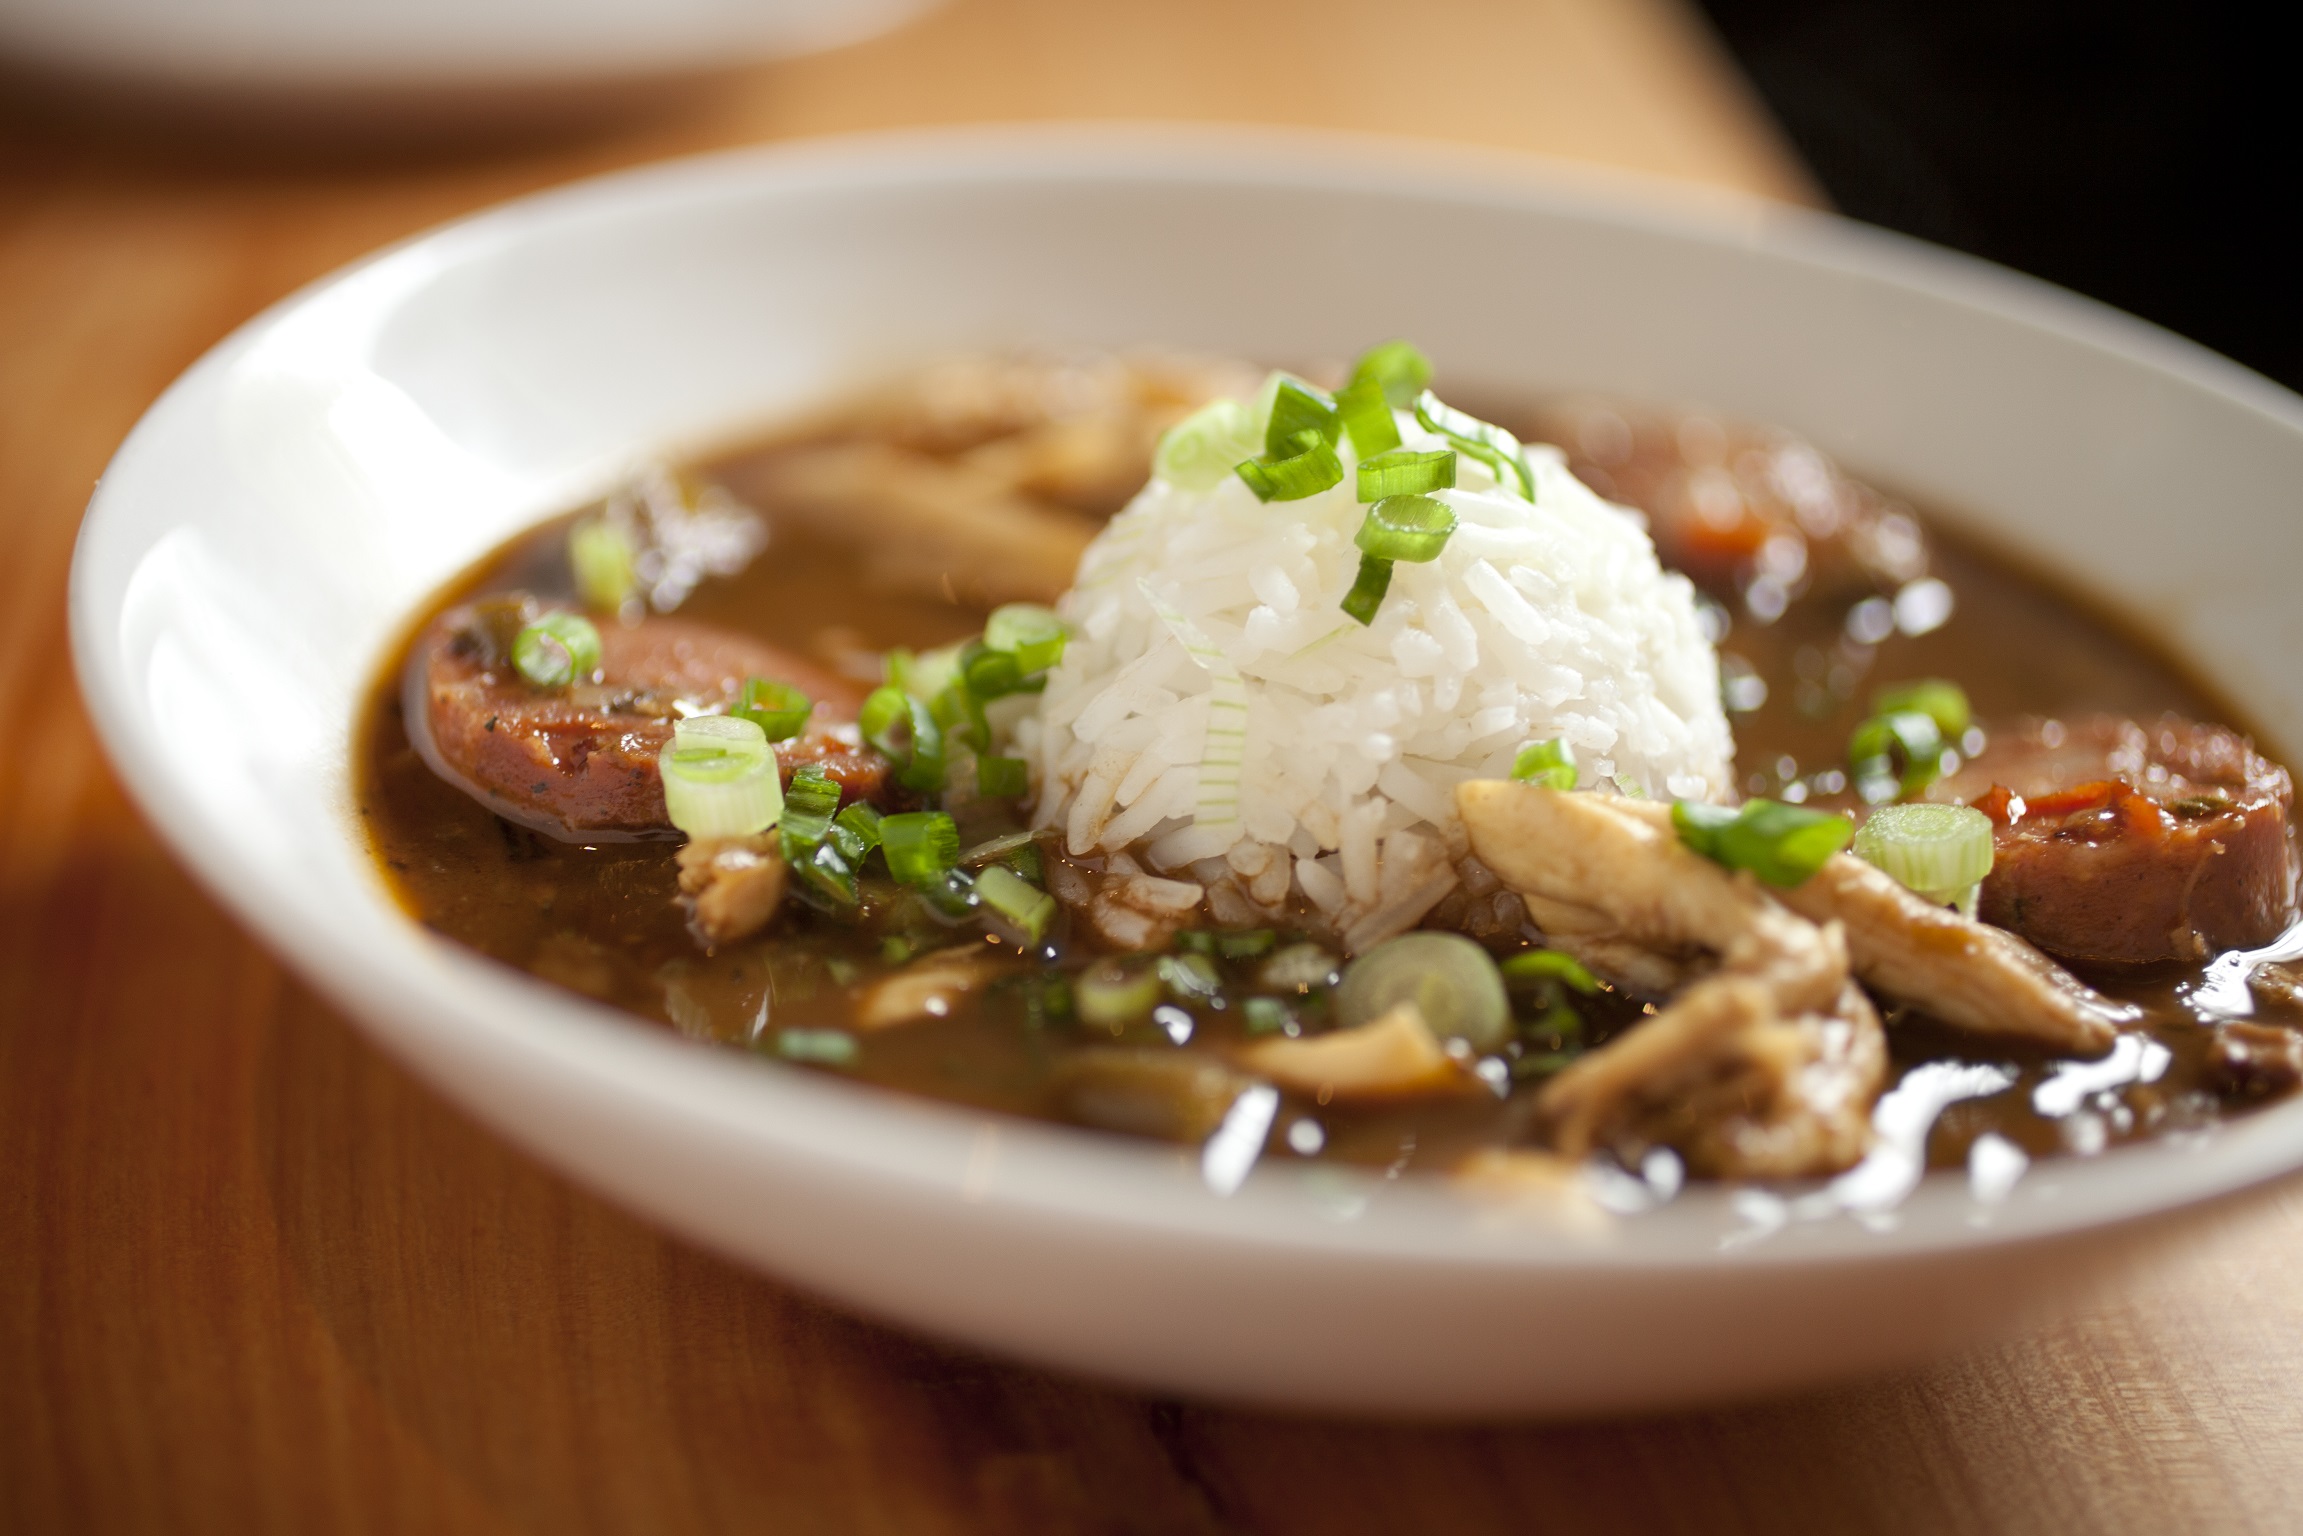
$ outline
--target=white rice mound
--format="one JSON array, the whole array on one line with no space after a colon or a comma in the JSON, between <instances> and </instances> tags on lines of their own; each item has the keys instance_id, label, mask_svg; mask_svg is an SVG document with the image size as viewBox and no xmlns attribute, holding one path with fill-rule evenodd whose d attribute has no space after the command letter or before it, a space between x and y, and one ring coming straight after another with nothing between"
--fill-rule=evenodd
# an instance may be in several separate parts
<instances>
[{"instance_id":1,"label":"white rice mound","mask_svg":"<svg viewBox=\"0 0 2303 1536\"><path fill-rule=\"evenodd\" d=\"M1459 454L1457 488L1441 492L1460 522L1436 561L1400 564L1373 624L1363 628L1339 609L1359 570L1354 474L1314 498L1264 504L1234 475L1202 494L1155 477L1089 547L1060 609L1074 634L1035 711L1015 726L1016 748L1035 765L1037 826L1061 829L1070 853L1199 884L1219 922L1278 921L1296 896L1318 909L1354 953L1414 925L1464 878L1478 895L1494 886L1470 860L1454 807L1454 786L1470 778L1506 776L1524 743L1562 737L1575 751L1581 783L1661 798L1724 799L1734 748L1719 700L1718 667L1686 578L1664 572L1638 515L1609 504L1570 474L1556 449L1529 447L1535 503L1497 487L1484 466ZM1404 413L1396 417L1409 448L1447 447Z\"/></svg>"}]
</instances>

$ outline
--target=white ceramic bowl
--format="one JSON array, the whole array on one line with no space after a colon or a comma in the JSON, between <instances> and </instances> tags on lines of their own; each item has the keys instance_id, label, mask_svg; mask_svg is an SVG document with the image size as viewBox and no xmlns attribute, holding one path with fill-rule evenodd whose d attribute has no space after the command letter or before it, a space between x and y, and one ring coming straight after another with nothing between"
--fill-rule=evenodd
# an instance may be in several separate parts
<instances>
[{"instance_id":1,"label":"white ceramic bowl","mask_svg":"<svg viewBox=\"0 0 2303 1536\"><path fill-rule=\"evenodd\" d=\"M2151 625L2287 744L2303 742L2302 610L2288 588L2303 563L2303 402L2190 345L2042 285L1822 216L1537 172L1522 162L1370 143L1266 134L1070 128L841 141L678 163L530 198L405 244L287 301L220 346L166 393L123 447L96 494L73 570L72 635L85 692L115 763L163 836L238 914L399 1057L518 1144L672 1228L869 1313L1016 1356L1176 1392L1360 1413L1477 1415L1638 1409L1759 1392L1902 1362L2052 1301L2177 1210L2303 1165L2303 1104L2270 1110L2197 1138L2036 1166L2003 1204L1979 1205L1959 1178L1931 1178L1886 1221L1792 1220L1768 1196L1700 1188L1645 1216L1586 1224L1466 1199L1440 1183L1271 1166L1219 1199L1184 1154L910 1100L683 1043L436 941L397 911L372 873L346 783L354 705L400 627L442 580L521 527L595 491L636 453L714 440L921 354L997 345L1170 343L1274 358L1342 357L1378 337L1414 336L1457 383L1691 399L1805 432L1852 465L1971 520Z\"/></svg>"},{"instance_id":2,"label":"white ceramic bowl","mask_svg":"<svg viewBox=\"0 0 2303 1536\"><path fill-rule=\"evenodd\" d=\"M459 122L571 109L589 95L622 100L633 87L682 81L769 59L860 40L928 8L935 0L0 0L0 58L71 80L155 89L208 106L292 107L308 115L336 117L452 110Z\"/></svg>"}]
</instances>

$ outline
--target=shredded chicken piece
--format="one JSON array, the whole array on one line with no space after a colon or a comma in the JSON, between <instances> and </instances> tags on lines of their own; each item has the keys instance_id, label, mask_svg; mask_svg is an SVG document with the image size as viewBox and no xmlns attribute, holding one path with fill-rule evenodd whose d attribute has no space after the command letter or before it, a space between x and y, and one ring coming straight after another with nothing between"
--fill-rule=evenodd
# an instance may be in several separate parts
<instances>
[{"instance_id":1,"label":"shredded chicken piece","mask_svg":"<svg viewBox=\"0 0 2303 1536\"><path fill-rule=\"evenodd\" d=\"M1461 1092L1480 1085L1447 1053L1413 1002L1403 1002L1373 1021L1352 1028L1301 1039L1273 1039L1249 1046L1239 1053L1242 1063L1280 1086L1318 1098L1320 1102L1365 1102Z\"/></svg>"},{"instance_id":2,"label":"shredded chicken piece","mask_svg":"<svg viewBox=\"0 0 2303 1536\"><path fill-rule=\"evenodd\" d=\"M1564 794L1534 786L1475 780L1460 787L1458 800L1478 857L1524 896L1539 926L1549 914L1571 913L1576 938L1621 940L1653 950L1705 949L1721 956L1723 968L1771 981L1794 1011L1827 1006L1839 990L1846 971L1816 925L1785 911L1751 878L1731 873L1683 846L1669 825L1619 810L1639 803L1593 794Z\"/></svg>"},{"instance_id":3,"label":"shredded chicken piece","mask_svg":"<svg viewBox=\"0 0 2303 1536\"><path fill-rule=\"evenodd\" d=\"M714 947L739 941L764 928L777 913L786 888L787 868L774 835L692 840L677 852L678 886L693 931L706 945Z\"/></svg>"},{"instance_id":4,"label":"shredded chicken piece","mask_svg":"<svg viewBox=\"0 0 2303 1536\"><path fill-rule=\"evenodd\" d=\"M927 1018L946 1018L965 996L982 988L1009 966L997 955L981 944L958 946L924 955L866 989L854 1012L855 1027L870 1032Z\"/></svg>"},{"instance_id":5,"label":"shredded chicken piece","mask_svg":"<svg viewBox=\"0 0 2303 1536\"><path fill-rule=\"evenodd\" d=\"M1557 1151L1573 1157L1629 1140L1674 1146L1697 1174L1792 1178L1843 1169L1859 1160L1870 1144L1870 1109L1881 1089L1887 1064L1884 1030L1862 989L1848 980L1828 1009L1788 1014L1766 982L1725 973L1699 983L1648 1022L1576 1062L1547 1084L1538 1101Z\"/></svg>"},{"instance_id":6,"label":"shredded chicken piece","mask_svg":"<svg viewBox=\"0 0 2303 1536\"><path fill-rule=\"evenodd\" d=\"M1850 854L1838 854L1804 885L1778 893L1784 904L1816 921L1834 920L1844 924L1856 973L1880 992L1914 1004L1941 1021L1977 1033L2020 1037L2068 1056L2093 1057L2109 1052L2121 1027L2139 1021L2140 1010L2101 996L2017 936L1926 901L1874 866Z\"/></svg>"},{"instance_id":7,"label":"shredded chicken piece","mask_svg":"<svg viewBox=\"0 0 2303 1536\"><path fill-rule=\"evenodd\" d=\"M818 523L866 550L876 579L903 590L930 596L958 596L988 604L1019 600L1051 603L1070 585L1082 553L1099 525L1087 516L1018 495L1004 478L963 463L930 459L882 444L841 443L798 449L769 457L743 487L752 498L784 515Z\"/></svg>"},{"instance_id":8,"label":"shredded chicken piece","mask_svg":"<svg viewBox=\"0 0 2303 1536\"><path fill-rule=\"evenodd\" d=\"M2101 996L2016 936L1926 901L1868 862L1850 854L1838 854L1800 886L1768 891L1766 896L1815 923L1837 922L1845 926L1850 959L1856 974L1883 994L1918 1006L1932 1017L1974 1033L2017 1038L2078 1058L2100 1056L2110 1049L2120 1027L2140 1019L2139 1010ZM1678 843L1667 805L1591 795L1619 817L1635 819L1680 850L1684 859L1708 864Z\"/></svg>"},{"instance_id":9,"label":"shredded chicken piece","mask_svg":"<svg viewBox=\"0 0 2303 1536\"><path fill-rule=\"evenodd\" d=\"M1648 1021L1574 1063L1545 1086L1536 1103L1557 1151L1576 1157L1600 1149L1673 1145L1699 1173L1763 1177L1810 1175L1841 1170L1860 1158L1870 1142L1869 1110L1884 1081L1887 1053L1878 1015L1850 977L1845 935L1837 923L1819 925L1785 910L1747 875L1732 874L1685 848L1666 824L1619 812L1620 800L1519 785L1471 782L1459 789L1459 804L1476 856L1529 899L1530 913L1563 921L1577 943L1605 954L1674 957L1694 949L1718 955L1719 973L1696 982Z\"/></svg>"}]
</instances>

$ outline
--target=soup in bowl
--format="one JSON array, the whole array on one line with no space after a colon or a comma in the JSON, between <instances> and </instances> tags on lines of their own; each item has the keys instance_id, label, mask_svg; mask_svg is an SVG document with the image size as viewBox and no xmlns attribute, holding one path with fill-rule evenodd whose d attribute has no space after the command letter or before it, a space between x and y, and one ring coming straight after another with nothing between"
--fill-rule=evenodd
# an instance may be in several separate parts
<instances>
[{"instance_id":1,"label":"soup in bowl","mask_svg":"<svg viewBox=\"0 0 2303 1536\"><path fill-rule=\"evenodd\" d=\"M1970 264L1802 215L1679 208L1455 157L1255 139L994 136L715 159L519 203L376 260L257 322L186 377L131 439L98 497L75 574L76 647L106 740L158 826L239 911L433 1081L529 1146L669 1224L882 1315L1035 1358L1174 1389L1375 1412L1565 1411L1689 1401L1886 1364L2015 1316L2166 1224L2141 1221L2293 1166L2296 1050L2280 950L2294 898L2285 737L2303 700L2274 667L2296 414L2283 393L2134 323ZM1449 253L1446 273L1399 274L1382 253L1403 229Z\"/></svg>"}]
</instances>

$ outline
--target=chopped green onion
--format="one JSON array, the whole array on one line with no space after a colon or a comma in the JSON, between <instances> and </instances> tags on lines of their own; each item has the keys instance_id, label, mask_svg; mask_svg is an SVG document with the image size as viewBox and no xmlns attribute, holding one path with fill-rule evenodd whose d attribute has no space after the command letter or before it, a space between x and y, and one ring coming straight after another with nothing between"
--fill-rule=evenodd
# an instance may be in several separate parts
<instances>
[{"instance_id":1,"label":"chopped green onion","mask_svg":"<svg viewBox=\"0 0 2303 1536\"><path fill-rule=\"evenodd\" d=\"M950 816L941 812L909 812L883 817L879 826L881 845L891 873L900 883L923 888L940 879L958 863L959 845L956 825Z\"/></svg>"},{"instance_id":2,"label":"chopped green onion","mask_svg":"<svg viewBox=\"0 0 2303 1536\"><path fill-rule=\"evenodd\" d=\"M1357 468L1357 499L1364 504L1395 496L1427 494L1436 490L1452 488L1456 483L1456 454L1452 449L1420 450L1398 449L1362 459Z\"/></svg>"},{"instance_id":3,"label":"chopped green onion","mask_svg":"<svg viewBox=\"0 0 2303 1536\"><path fill-rule=\"evenodd\" d=\"M732 715L756 723L770 742L789 740L800 735L813 708L813 702L806 694L786 683L754 677L746 680Z\"/></svg>"},{"instance_id":4,"label":"chopped green onion","mask_svg":"<svg viewBox=\"0 0 2303 1536\"><path fill-rule=\"evenodd\" d=\"M1757 798L1736 809L1686 800L1673 803L1672 819L1682 841L1694 851L1731 869L1748 870L1765 883L1788 889L1803 883L1852 840L1854 825L1845 817Z\"/></svg>"},{"instance_id":5,"label":"chopped green onion","mask_svg":"<svg viewBox=\"0 0 2303 1536\"><path fill-rule=\"evenodd\" d=\"M1370 625L1388 590L1393 575L1393 562L1371 554L1363 554L1355 583L1340 604L1343 611L1363 626Z\"/></svg>"},{"instance_id":6,"label":"chopped green onion","mask_svg":"<svg viewBox=\"0 0 2303 1536\"><path fill-rule=\"evenodd\" d=\"M916 654L900 648L890 652L887 658L887 682L919 699L933 699L960 677L960 659L964 646L955 644Z\"/></svg>"},{"instance_id":7,"label":"chopped green onion","mask_svg":"<svg viewBox=\"0 0 2303 1536\"><path fill-rule=\"evenodd\" d=\"M809 763L796 770L785 793L785 806L779 827L789 855L796 846L803 851L810 850L825 838L839 808L841 789L820 764Z\"/></svg>"},{"instance_id":8,"label":"chopped green onion","mask_svg":"<svg viewBox=\"0 0 2303 1536\"><path fill-rule=\"evenodd\" d=\"M853 1063L859 1052L859 1045L854 1036L843 1030L823 1028L784 1028L776 1036L776 1052L785 1059L821 1065L841 1066Z\"/></svg>"},{"instance_id":9,"label":"chopped green onion","mask_svg":"<svg viewBox=\"0 0 2303 1536\"><path fill-rule=\"evenodd\" d=\"M963 649L961 657L961 673L967 689L978 700L988 701L1021 691L1024 686L1023 672L1012 653L989 648L981 643L972 643Z\"/></svg>"},{"instance_id":10,"label":"chopped green onion","mask_svg":"<svg viewBox=\"0 0 2303 1536\"><path fill-rule=\"evenodd\" d=\"M1370 507L1354 540L1364 554L1386 560L1422 563L1437 559L1458 525L1454 508L1430 496L1400 495L1385 498Z\"/></svg>"},{"instance_id":11,"label":"chopped green onion","mask_svg":"<svg viewBox=\"0 0 2303 1536\"><path fill-rule=\"evenodd\" d=\"M1482 1051L1502 1044L1510 1031L1510 1008L1504 985L1494 961L1479 944L1459 934L1417 930L1381 943L1348 966L1337 999L1338 1018L1345 1028L1375 1022L1401 1003L1412 1003L1433 1033L1444 1039L1462 1039Z\"/></svg>"},{"instance_id":12,"label":"chopped green onion","mask_svg":"<svg viewBox=\"0 0 2303 1536\"><path fill-rule=\"evenodd\" d=\"M979 871L975 878L975 887L983 902L1024 932L1033 944L1043 941L1057 910L1055 899L1006 867L996 864Z\"/></svg>"},{"instance_id":13,"label":"chopped green onion","mask_svg":"<svg viewBox=\"0 0 2303 1536\"><path fill-rule=\"evenodd\" d=\"M745 837L761 832L778 821L784 801L775 751L755 723L732 716L700 716L676 722L673 736L658 756L668 815L676 828L694 839Z\"/></svg>"},{"instance_id":14,"label":"chopped green onion","mask_svg":"<svg viewBox=\"0 0 2303 1536\"><path fill-rule=\"evenodd\" d=\"M1222 981L1214 962L1206 954L1187 952L1160 957L1154 967L1162 982L1179 1001L1211 1002L1220 996Z\"/></svg>"},{"instance_id":15,"label":"chopped green onion","mask_svg":"<svg viewBox=\"0 0 2303 1536\"><path fill-rule=\"evenodd\" d=\"M963 679L938 693L928 706L929 717L945 739L948 770L949 743L956 741L979 747L989 743L990 729L981 700Z\"/></svg>"},{"instance_id":16,"label":"chopped green onion","mask_svg":"<svg viewBox=\"0 0 2303 1536\"><path fill-rule=\"evenodd\" d=\"M1426 389L1416 398L1414 409L1420 425L1447 438L1457 450L1487 465L1499 484L1514 488L1523 499L1532 502L1536 499L1532 474L1525 461L1521 443L1509 432L1447 406Z\"/></svg>"},{"instance_id":17,"label":"chopped green onion","mask_svg":"<svg viewBox=\"0 0 2303 1536\"><path fill-rule=\"evenodd\" d=\"M1241 1009L1247 1034L1258 1035L1283 1032L1291 1021L1290 1009L1280 999L1266 996L1252 996L1242 1000Z\"/></svg>"},{"instance_id":18,"label":"chopped green onion","mask_svg":"<svg viewBox=\"0 0 2303 1536\"><path fill-rule=\"evenodd\" d=\"M1204 493L1219 486L1237 463L1259 452L1253 412L1239 401L1220 398L1180 421L1163 435L1154 453L1153 474L1187 490Z\"/></svg>"},{"instance_id":19,"label":"chopped green onion","mask_svg":"<svg viewBox=\"0 0 2303 1536\"><path fill-rule=\"evenodd\" d=\"M1957 902L1988 875L1994 862L1994 834L1990 819L1982 810L1956 805L1912 804L1885 806L1874 812L1854 837L1854 851L1911 890L1942 905Z\"/></svg>"},{"instance_id":20,"label":"chopped green onion","mask_svg":"<svg viewBox=\"0 0 2303 1536\"><path fill-rule=\"evenodd\" d=\"M1236 472L1262 502L1300 500L1324 491L1341 482L1343 475L1341 461L1332 445L1308 429L1300 433L1286 446L1287 457L1277 451L1263 458L1246 460L1236 466Z\"/></svg>"},{"instance_id":21,"label":"chopped green onion","mask_svg":"<svg viewBox=\"0 0 2303 1536\"><path fill-rule=\"evenodd\" d=\"M874 690L866 699L858 717L859 730L867 742L898 765L898 781L906 787L924 793L943 788L946 765L942 730L928 704L900 687L891 685Z\"/></svg>"},{"instance_id":22,"label":"chopped green onion","mask_svg":"<svg viewBox=\"0 0 2303 1536\"><path fill-rule=\"evenodd\" d=\"M1335 396L1336 405L1356 455L1363 460L1400 448L1401 438L1390 405L1385 398L1380 384L1371 378L1353 381Z\"/></svg>"},{"instance_id":23,"label":"chopped green onion","mask_svg":"<svg viewBox=\"0 0 2303 1536\"><path fill-rule=\"evenodd\" d=\"M982 643L993 651L1011 655L1019 671L1026 677L1047 671L1061 661L1069 631L1060 617L1052 610L1036 604L1014 603L995 608L986 621Z\"/></svg>"},{"instance_id":24,"label":"chopped green onion","mask_svg":"<svg viewBox=\"0 0 2303 1536\"><path fill-rule=\"evenodd\" d=\"M1406 409L1428 385L1433 371L1429 361L1414 345L1397 339L1371 349L1355 363L1352 381L1371 380L1378 384L1391 407Z\"/></svg>"},{"instance_id":25,"label":"chopped green onion","mask_svg":"<svg viewBox=\"0 0 2303 1536\"><path fill-rule=\"evenodd\" d=\"M1020 830L996 836L965 850L960 856L959 863L972 867L1003 861L1019 850L1031 847L1035 841L1035 834L1027 830Z\"/></svg>"},{"instance_id":26,"label":"chopped green onion","mask_svg":"<svg viewBox=\"0 0 2303 1536\"><path fill-rule=\"evenodd\" d=\"M1571 747L1562 737L1525 744L1516 754L1510 775L1513 781L1536 783L1560 791L1574 790L1578 779L1578 768Z\"/></svg>"},{"instance_id":27,"label":"chopped green onion","mask_svg":"<svg viewBox=\"0 0 2303 1536\"><path fill-rule=\"evenodd\" d=\"M1859 725L1851 737L1848 754L1858 795L1867 803L1874 804L1916 796L1941 775L1944 740L1934 717L1917 711L1899 711L1873 717Z\"/></svg>"},{"instance_id":28,"label":"chopped green onion","mask_svg":"<svg viewBox=\"0 0 2303 1536\"><path fill-rule=\"evenodd\" d=\"M856 801L841 809L833 819L832 825L846 834L843 844L843 853L853 848L852 859L860 865L862 858L879 845L881 838L880 828L883 818L880 812L867 802Z\"/></svg>"},{"instance_id":29,"label":"chopped green onion","mask_svg":"<svg viewBox=\"0 0 2303 1536\"><path fill-rule=\"evenodd\" d=\"M982 901L975 890L975 880L965 871L954 868L944 871L939 878L913 888L915 895L945 921L956 922L969 918Z\"/></svg>"},{"instance_id":30,"label":"chopped green onion","mask_svg":"<svg viewBox=\"0 0 2303 1536\"><path fill-rule=\"evenodd\" d=\"M998 756L984 756L977 759L978 789L980 794L989 798L1020 799L1029 792L1028 763L1022 758Z\"/></svg>"},{"instance_id":31,"label":"chopped green onion","mask_svg":"<svg viewBox=\"0 0 2303 1536\"><path fill-rule=\"evenodd\" d=\"M624 529L604 518L590 518L579 522L569 531L568 554L578 593L586 606L598 611L617 613L636 596L639 586L632 543Z\"/></svg>"},{"instance_id":32,"label":"chopped green onion","mask_svg":"<svg viewBox=\"0 0 2303 1536\"><path fill-rule=\"evenodd\" d=\"M1301 451L1298 442L1302 432L1314 432L1331 450L1340 438L1343 423L1334 401L1322 391L1289 374L1276 371L1267 377L1255 404L1255 419L1262 422L1264 453L1267 458L1282 458Z\"/></svg>"},{"instance_id":33,"label":"chopped green onion","mask_svg":"<svg viewBox=\"0 0 2303 1536\"><path fill-rule=\"evenodd\" d=\"M835 816L840 813L841 786L818 764L810 763L796 770L787 789L778 838L788 866L801 881L803 889L838 907L854 906L858 901L857 870L868 847L861 847L860 827L851 824L846 837L834 838Z\"/></svg>"},{"instance_id":34,"label":"chopped green onion","mask_svg":"<svg viewBox=\"0 0 2303 1536\"><path fill-rule=\"evenodd\" d=\"M1122 1028L1145 1018L1164 996L1164 982L1155 968L1133 966L1122 960L1106 957L1088 966L1073 986L1076 1014L1083 1022L1117 1032Z\"/></svg>"},{"instance_id":35,"label":"chopped green onion","mask_svg":"<svg viewBox=\"0 0 2303 1536\"><path fill-rule=\"evenodd\" d=\"M1240 959L1253 958L1269 952L1276 946L1278 935L1271 929L1253 929L1249 930L1217 930L1212 935L1214 951L1225 959Z\"/></svg>"},{"instance_id":36,"label":"chopped green onion","mask_svg":"<svg viewBox=\"0 0 2303 1536\"><path fill-rule=\"evenodd\" d=\"M1500 970L1507 983L1539 981L1562 984L1579 993L1590 995L1597 992L1599 983L1590 971L1571 957L1557 950L1538 949L1524 951L1503 961Z\"/></svg>"},{"instance_id":37,"label":"chopped green onion","mask_svg":"<svg viewBox=\"0 0 2303 1536\"><path fill-rule=\"evenodd\" d=\"M528 682L540 688L556 689L593 678L600 665L601 643L597 627L577 614L549 613L520 629L512 644L513 665Z\"/></svg>"},{"instance_id":38,"label":"chopped green onion","mask_svg":"<svg viewBox=\"0 0 2303 1536\"><path fill-rule=\"evenodd\" d=\"M1957 741L1972 725L1972 711L1967 695L1958 684L1943 679L1923 679L1881 688L1873 697L1873 710L1878 715L1912 712L1924 714L1933 719L1945 742Z\"/></svg>"}]
</instances>

